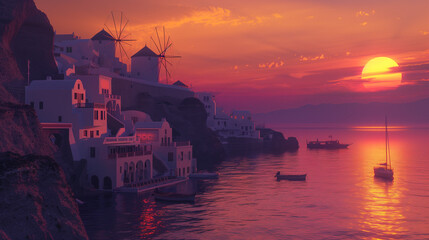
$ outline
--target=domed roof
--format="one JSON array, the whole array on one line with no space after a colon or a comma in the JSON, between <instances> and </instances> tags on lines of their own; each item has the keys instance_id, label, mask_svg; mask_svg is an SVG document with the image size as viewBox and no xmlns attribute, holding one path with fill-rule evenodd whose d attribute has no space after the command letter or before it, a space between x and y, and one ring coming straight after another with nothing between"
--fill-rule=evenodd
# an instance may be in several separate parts
<instances>
[{"instance_id":1,"label":"domed roof","mask_svg":"<svg viewBox=\"0 0 429 240\"><path fill-rule=\"evenodd\" d=\"M106 40L115 41L115 38L113 37L107 32L103 29L101 31L94 35L91 39L92 40Z\"/></svg>"},{"instance_id":2,"label":"domed roof","mask_svg":"<svg viewBox=\"0 0 429 240\"><path fill-rule=\"evenodd\" d=\"M132 56L132 58L135 57L145 56L145 57L149 56L154 57L159 57L159 55L154 52L149 48L145 45L145 47L144 47L138 52Z\"/></svg>"}]
</instances>

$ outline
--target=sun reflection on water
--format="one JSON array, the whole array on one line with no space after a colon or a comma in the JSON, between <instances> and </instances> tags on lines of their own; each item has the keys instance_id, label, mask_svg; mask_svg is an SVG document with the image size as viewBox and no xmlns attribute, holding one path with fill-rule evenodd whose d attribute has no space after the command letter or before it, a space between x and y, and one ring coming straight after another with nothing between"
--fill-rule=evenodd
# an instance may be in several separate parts
<instances>
[{"instance_id":1,"label":"sun reflection on water","mask_svg":"<svg viewBox=\"0 0 429 240\"><path fill-rule=\"evenodd\" d=\"M355 131L376 132L380 131L385 131L385 126L354 126L350 128ZM407 126L388 126L388 130L391 131L404 131L410 128Z\"/></svg>"},{"instance_id":2,"label":"sun reflection on water","mask_svg":"<svg viewBox=\"0 0 429 240\"><path fill-rule=\"evenodd\" d=\"M368 233L368 239L393 238L398 238L404 235L408 230L405 228L406 222L401 201L403 197L402 189L395 184L395 181L387 181L373 177L373 167L377 165L385 160L385 141L382 135L380 138L367 141L362 147L361 156L363 166L361 167L364 178L363 183L364 194L363 195L363 205L360 214L360 218L361 230ZM391 142L392 166L396 166L402 160L402 150L400 142ZM395 171L395 179L399 176Z\"/></svg>"}]
</instances>

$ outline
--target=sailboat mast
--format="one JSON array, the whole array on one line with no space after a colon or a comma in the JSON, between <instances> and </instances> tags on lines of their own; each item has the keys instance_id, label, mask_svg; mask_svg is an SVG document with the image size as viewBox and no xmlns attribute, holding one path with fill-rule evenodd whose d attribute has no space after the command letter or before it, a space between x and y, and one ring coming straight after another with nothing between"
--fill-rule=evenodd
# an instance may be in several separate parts
<instances>
[{"instance_id":1,"label":"sailboat mast","mask_svg":"<svg viewBox=\"0 0 429 240\"><path fill-rule=\"evenodd\" d=\"M385 155L386 153L386 168L387 170L388 158L388 137L387 122L387 116L385 116L385 139L386 147L385 145L386 150Z\"/></svg>"}]
</instances>

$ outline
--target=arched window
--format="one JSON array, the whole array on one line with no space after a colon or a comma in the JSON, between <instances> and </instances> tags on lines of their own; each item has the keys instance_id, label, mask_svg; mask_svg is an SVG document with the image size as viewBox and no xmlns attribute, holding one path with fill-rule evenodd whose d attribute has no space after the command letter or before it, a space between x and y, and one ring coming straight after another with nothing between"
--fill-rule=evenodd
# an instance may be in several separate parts
<instances>
[{"instance_id":1,"label":"arched window","mask_svg":"<svg viewBox=\"0 0 429 240\"><path fill-rule=\"evenodd\" d=\"M97 176L95 175L94 174L91 178L91 184L95 189L99 189L99 180Z\"/></svg>"}]
</instances>

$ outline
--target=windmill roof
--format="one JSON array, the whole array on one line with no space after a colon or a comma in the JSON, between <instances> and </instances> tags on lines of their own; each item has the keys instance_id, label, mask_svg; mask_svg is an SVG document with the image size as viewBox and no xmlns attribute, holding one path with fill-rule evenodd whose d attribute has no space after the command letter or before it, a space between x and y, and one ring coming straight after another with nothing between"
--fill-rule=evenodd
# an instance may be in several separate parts
<instances>
[{"instance_id":1,"label":"windmill roof","mask_svg":"<svg viewBox=\"0 0 429 240\"><path fill-rule=\"evenodd\" d=\"M116 39L107 32L103 29L101 31L94 35L91 39L92 40L108 40L113 41Z\"/></svg>"},{"instance_id":2,"label":"windmill roof","mask_svg":"<svg viewBox=\"0 0 429 240\"><path fill-rule=\"evenodd\" d=\"M149 48L145 45L146 46L142 48L142 49L132 56L133 59L133 57L146 56L159 57L159 55L154 52Z\"/></svg>"},{"instance_id":3,"label":"windmill roof","mask_svg":"<svg viewBox=\"0 0 429 240\"><path fill-rule=\"evenodd\" d=\"M182 82L181 81L177 81L174 83L172 84L176 86L184 87L188 88L188 86Z\"/></svg>"}]
</instances>

